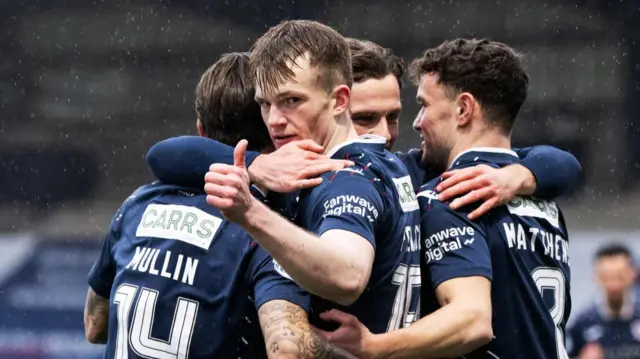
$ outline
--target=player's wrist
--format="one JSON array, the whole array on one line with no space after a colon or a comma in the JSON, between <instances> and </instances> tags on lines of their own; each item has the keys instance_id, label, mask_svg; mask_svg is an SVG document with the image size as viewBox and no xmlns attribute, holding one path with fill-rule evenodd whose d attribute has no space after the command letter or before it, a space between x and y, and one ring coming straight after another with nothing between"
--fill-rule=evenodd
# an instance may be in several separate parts
<instances>
[{"instance_id":1,"label":"player's wrist","mask_svg":"<svg viewBox=\"0 0 640 359\"><path fill-rule=\"evenodd\" d=\"M385 335L376 334L372 334L365 337L363 341L363 350L364 358L371 359L390 359L393 351L390 347L385 339Z\"/></svg>"},{"instance_id":2,"label":"player's wrist","mask_svg":"<svg viewBox=\"0 0 640 359\"><path fill-rule=\"evenodd\" d=\"M243 227L259 228L261 223L260 219L264 216L264 211L269 209L266 206L256 199L252 197L245 211L239 224Z\"/></svg>"},{"instance_id":3,"label":"player's wrist","mask_svg":"<svg viewBox=\"0 0 640 359\"><path fill-rule=\"evenodd\" d=\"M261 154L257 156L256 157L247 168L247 171L249 175L251 183L263 184L261 182L262 176L261 167L265 158L266 155L262 154Z\"/></svg>"},{"instance_id":4,"label":"player's wrist","mask_svg":"<svg viewBox=\"0 0 640 359\"><path fill-rule=\"evenodd\" d=\"M536 179L532 171L526 167L520 164L509 166L509 168L513 173L513 174L516 179L517 180L513 182L518 184L517 190L516 194L526 196L533 195L537 187Z\"/></svg>"}]
</instances>

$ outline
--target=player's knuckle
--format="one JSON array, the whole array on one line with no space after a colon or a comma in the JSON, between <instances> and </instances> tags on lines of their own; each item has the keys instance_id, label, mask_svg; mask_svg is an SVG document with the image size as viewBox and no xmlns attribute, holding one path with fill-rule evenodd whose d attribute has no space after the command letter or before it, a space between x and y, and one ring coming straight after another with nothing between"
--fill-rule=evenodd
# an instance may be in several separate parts
<instances>
[{"instance_id":1,"label":"player's knuckle","mask_svg":"<svg viewBox=\"0 0 640 359\"><path fill-rule=\"evenodd\" d=\"M495 182L494 182L492 178L486 175L483 175L482 179L482 183L486 186L488 187L493 186Z\"/></svg>"},{"instance_id":2,"label":"player's knuckle","mask_svg":"<svg viewBox=\"0 0 640 359\"><path fill-rule=\"evenodd\" d=\"M307 169L304 168L297 171L295 177L296 179L300 179L305 178L305 177L307 174Z\"/></svg>"}]
</instances>

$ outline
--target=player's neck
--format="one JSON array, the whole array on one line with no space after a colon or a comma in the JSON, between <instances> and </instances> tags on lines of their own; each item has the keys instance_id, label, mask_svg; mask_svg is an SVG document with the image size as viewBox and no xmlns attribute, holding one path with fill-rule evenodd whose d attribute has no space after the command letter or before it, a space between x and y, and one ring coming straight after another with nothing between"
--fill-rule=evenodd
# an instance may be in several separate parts
<instances>
[{"instance_id":1,"label":"player's neck","mask_svg":"<svg viewBox=\"0 0 640 359\"><path fill-rule=\"evenodd\" d=\"M466 151L476 148L485 147L496 148L511 149L511 141L510 136L507 136L498 129L491 129L489 130L483 131L476 133L471 133L466 136L460 138L450 153L447 164L448 169L454 160L458 157L458 155Z\"/></svg>"},{"instance_id":2,"label":"player's neck","mask_svg":"<svg viewBox=\"0 0 640 359\"><path fill-rule=\"evenodd\" d=\"M327 141L323 145L325 150L325 154L330 152L336 147L350 140L352 140L358 137L358 135L349 116L346 114L337 119L336 122L337 124L332 134Z\"/></svg>"},{"instance_id":3,"label":"player's neck","mask_svg":"<svg viewBox=\"0 0 640 359\"><path fill-rule=\"evenodd\" d=\"M612 317L617 318L625 316L629 306L632 305L631 302L633 300L628 293L623 296L618 298L606 298L606 307Z\"/></svg>"}]
</instances>

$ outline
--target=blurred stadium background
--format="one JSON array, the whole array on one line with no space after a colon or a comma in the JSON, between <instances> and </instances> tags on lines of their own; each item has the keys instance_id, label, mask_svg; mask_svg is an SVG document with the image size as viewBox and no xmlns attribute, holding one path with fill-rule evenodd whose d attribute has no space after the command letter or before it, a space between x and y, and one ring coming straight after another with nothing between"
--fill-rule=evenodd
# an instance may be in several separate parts
<instances>
[{"instance_id":1,"label":"blurred stadium background","mask_svg":"<svg viewBox=\"0 0 640 359\"><path fill-rule=\"evenodd\" d=\"M637 0L484 1L356 0L290 1L142 1L25 0L0 2L0 359L99 358L102 348L84 343L82 318L87 272L94 259L113 212L134 188L153 179L142 157L154 142L175 135L194 133L193 94L199 75L225 51L244 51L261 32L285 18L309 18L326 22L348 36L366 38L392 48L408 62L427 47L457 36L487 37L508 43L526 53L532 78L531 92L515 132L515 145L550 144L570 151L582 162L584 173L582 183L561 202L570 229L573 299L576 310L592 299L595 288L590 279L591 258L595 247L616 237L640 252L640 186L640 12ZM410 126L416 111L413 86L407 85L403 91L404 110L402 133L397 149L406 150L419 141Z\"/></svg>"}]
</instances>

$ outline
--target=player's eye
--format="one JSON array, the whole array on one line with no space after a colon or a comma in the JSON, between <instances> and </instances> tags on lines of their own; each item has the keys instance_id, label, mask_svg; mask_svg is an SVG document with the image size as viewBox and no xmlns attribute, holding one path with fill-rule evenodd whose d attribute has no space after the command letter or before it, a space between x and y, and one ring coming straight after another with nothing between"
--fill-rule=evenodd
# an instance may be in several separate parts
<instances>
[{"instance_id":1,"label":"player's eye","mask_svg":"<svg viewBox=\"0 0 640 359\"><path fill-rule=\"evenodd\" d=\"M269 102L263 101L258 101L258 103L260 106L262 111L268 111L270 108L271 104Z\"/></svg>"},{"instance_id":2,"label":"player's eye","mask_svg":"<svg viewBox=\"0 0 640 359\"><path fill-rule=\"evenodd\" d=\"M386 118L388 122L397 122L399 119L400 113L399 111L395 111L388 114L387 114Z\"/></svg>"},{"instance_id":3,"label":"player's eye","mask_svg":"<svg viewBox=\"0 0 640 359\"><path fill-rule=\"evenodd\" d=\"M368 123L373 122L373 116L369 115L359 115L357 116L353 116L351 119L352 121L360 123Z\"/></svg>"},{"instance_id":4,"label":"player's eye","mask_svg":"<svg viewBox=\"0 0 640 359\"><path fill-rule=\"evenodd\" d=\"M301 99L297 97L289 97L285 99L284 102L287 106L292 106L297 104L302 101L301 100Z\"/></svg>"}]
</instances>

